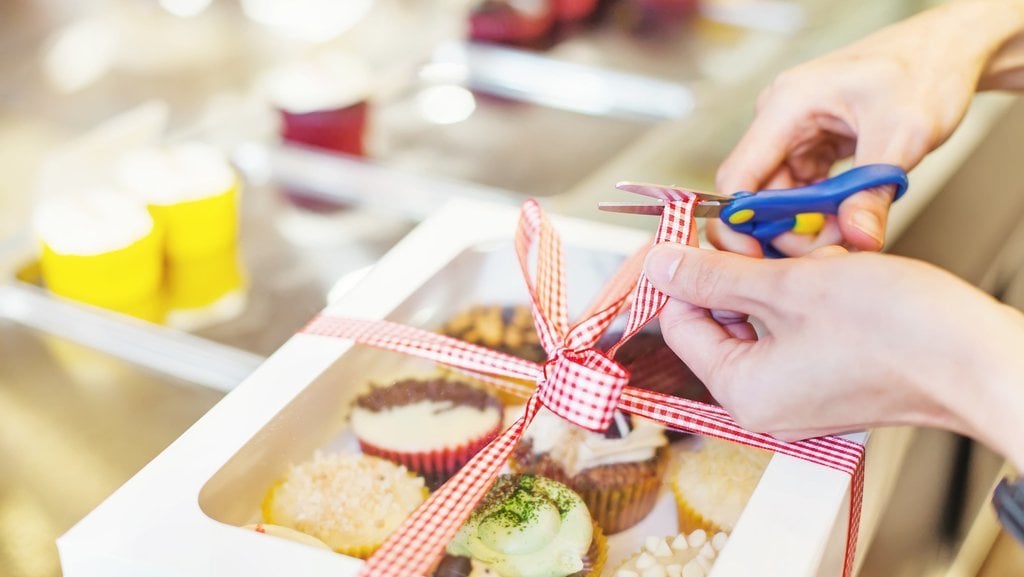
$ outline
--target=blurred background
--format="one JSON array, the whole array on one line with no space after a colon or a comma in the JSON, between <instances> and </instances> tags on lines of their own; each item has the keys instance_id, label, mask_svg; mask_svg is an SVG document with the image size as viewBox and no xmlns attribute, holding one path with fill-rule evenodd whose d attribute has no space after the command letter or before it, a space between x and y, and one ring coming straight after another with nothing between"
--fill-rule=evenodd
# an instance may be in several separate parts
<instances>
[{"instance_id":1,"label":"blurred background","mask_svg":"<svg viewBox=\"0 0 1024 577\"><path fill-rule=\"evenodd\" d=\"M513 205L534 196L555 213L645 227L649 220L597 213L595 202L612 198L616 180L676 182L711 190L715 170L750 120L756 94L777 72L935 4L919 0L612 0L571 3L451 0L0 0L0 576L47 577L61 574L54 540L159 452L331 300L337 298L413 226L449 199L466 197ZM1016 227L1024 207L1024 169L1014 155L1024 131L1024 108L1008 95L980 96L959 133L912 174L912 193L894 211L889 251L934 261L1011 303L1024 303L1024 234ZM1019 575L1024 560L994 524L985 501L1002 462L979 446L950 434L902 429L885 432L891 443L875 457L890 478L871 489L878 497L861 541L863 576ZM82 295L60 291L60 278L82 281L76 263L46 251L69 243L115 266L143 266L148 255L121 253L122 234L103 227L120 209L98 201L98 189L144 190L142 205L162 207L161 228L185 221L207 232L188 238L156 267L153 287L97 287ZM204 178L180 183L173 174L183 166L203 166ZM241 199L237 215L217 199ZM217 180L227 166L238 179ZM983 189L986 206L972 200Z\"/></svg>"}]
</instances>

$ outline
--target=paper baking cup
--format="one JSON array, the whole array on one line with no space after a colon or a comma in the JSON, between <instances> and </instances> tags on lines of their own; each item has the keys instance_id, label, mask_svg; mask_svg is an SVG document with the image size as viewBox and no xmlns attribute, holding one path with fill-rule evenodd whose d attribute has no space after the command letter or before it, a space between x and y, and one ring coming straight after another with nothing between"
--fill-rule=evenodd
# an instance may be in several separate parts
<instances>
[{"instance_id":1,"label":"paper baking cup","mask_svg":"<svg viewBox=\"0 0 1024 577\"><path fill-rule=\"evenodd\" d=\"M696 530L701 529L711 535L720 532L728 532L693 509L685 497L677 486L675 482L672 482L672 490L676 504L678 519L678 526L681 533L689 533Z\"/></svg>"},{"instance_id":2,"label":"paper baking cup","mask_svg":"<svg viewBox=\"0 0 1024 577\"><path fill-rule=\"evenodd\" d=\"M366 100L338 108L299 112L293 112L279 108L282 122L281 126L282 138L286 141L356 156L365 156L364 141L369 110L369 104Z\"/></svg>"},{"instance_id":3,"label":"paper baking cup","mask_svg":"<svg viewBox=\"0 0 1024 577\"><path fill-rule=\"evenodd\" d=\"M554 0L553 5L556 19L561 22L575 22L583 20L589 17L595 10L597 6L597 0Z\"/></svg>"},{"instance_id":4,"label":"paper baking cup","mask_svg":"<svg viewBox=\"0 0 1024 577\"><path fill-rule=\"evenodd\" d=\"M78 255L57 253L43 242L40 264L44 282L48 289L55 294L90 304L130 314L151 320L159 308L159 293L163 272L161 233L160 228L154 227L145 237L123 248L95 255Z\"/></svg>"},{"instance_id":5,"label":"paper baking cup","mask_svg":"<svg viewBox=\"0 0 1024 577\"><path fill-rule=\"evenodd\" d=\"M584 562L589 562L590 570L585 577L600 577L607 561L608 549L607 538L598 522L593 522L593 534L591 547Z\"/></svg>"},{"instance_id":6,"label":"paper baking cup","mask_svg":"<svg viewBox=\"0 0 1024 577\"><path fill-rule=\"evenodd\" d=\"M668 460L668 453L664 448L657 451L654 474L641 476L630 474L635 468L623 468L622 474L614 478L609 487L593 488L581 486L579 479L571 478L556 464L549 461L551 466L525 465L518 460L515 452L509 459L510 468L517 473L531 473L550 478L565 484L579 494L586 504L594 519L608 535L623 531L637 524L649 514L656 504ZM609 465L605 467L613 468L617 465Z\"/></svg>"},{"instance_id":7,"label":"paper baking cup","mask_svg":"<svg viewBox=\"0 0 1024 577\"><path fill-rule=\"evenodd\" d=\"M421 475L430 489L435 490L451 477L477 453L499 434L501 430L500 419L496 426L483 435L458 446L429 451L415 452L396 451L383 448L359 439L361 450L366 454L386 459L397 464L405 466L409 470Z\"/></svg>"},{"instance_id":8,"label":"paper baking cup","mask_svg":"<svg viewBox=\"0 0 1024 577\"><path fill-rule=\"evenodd\" d=\"M237 242L238 230L238 196L240 185L237 176L231 187L223 191L212 191L212 195L201 199L165 205L153 204L149 205L150 212L154 219L165 231L165 254L169 260L184 260L198 258L227 251Z\"/></svg>"}]
</instances>

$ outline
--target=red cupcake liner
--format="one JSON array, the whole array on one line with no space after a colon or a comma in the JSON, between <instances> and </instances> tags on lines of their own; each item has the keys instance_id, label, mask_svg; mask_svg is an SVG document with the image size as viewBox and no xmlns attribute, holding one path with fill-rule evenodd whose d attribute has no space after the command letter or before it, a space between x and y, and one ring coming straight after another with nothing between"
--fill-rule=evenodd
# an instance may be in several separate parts
<instances>
[{"instance_id":1,"label":"red cupcake liner","mask_svg":"<svg viewBox=\"0 0 1024 577\"><path fill-rule=\"evenodd\" d=\"M306 145L342 153L359 156L365 156L364 141L368 112L368 102L362 101L346 107L300 113L295 113L284 110L280 111L282 119L282 138L288 142Z\"/></svg>"},{"instance_id":2,"label":"red cupcake liner","mask_svg":"<svg viewBox=\"0 0 1024 577\"><path fill-rule=\"evenodd\" d=\"M597 0L552 0L553 7L556 19L560 22L576 22L584 20L593 14L597 7Z\"/></svg>"},{"instance_id":3,"label":"red cupcake liner","mask_svg":"<svg viewBox=\"0 0 1024 577\"><path fill-rule=\"evenodd\" d=\"M469 36L471 40L527 46L541 41L552 31L555 20L553 11L547 11L536 15L521 13L508 6L481 7L469 15Z\"/></svg>"},{"instance_id":4,"label":"red cupcake liner","mask_svg":"<svg viewBox=\"0 0 1024 577\"><path fill-rule=\"evenodd\" d=\"M421 475L430 489L435 490L451 477L477 453L499 434L501 430L500 419L495 427L481 436L456 446L421 452L413 452L395 451L377 446L360 439L359 443L363 453L389 460Z\"/></svg>"}]
</instances>

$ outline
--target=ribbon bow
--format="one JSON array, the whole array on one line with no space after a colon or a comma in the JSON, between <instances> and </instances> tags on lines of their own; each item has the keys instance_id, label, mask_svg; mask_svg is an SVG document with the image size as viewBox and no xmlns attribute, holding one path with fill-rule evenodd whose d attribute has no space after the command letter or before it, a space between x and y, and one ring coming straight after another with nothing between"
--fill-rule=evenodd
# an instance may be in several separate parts
<instances>
[{"instance_id":1,"label":"ribbon bow","mask_svg":"<svg viewBox=\"0 0 1024 577\"><path fill-rule=\"evenodd\" d=\"M616 409L643 416L675 429L728 440L790 455L852 474L851 511L844 577L852 573L862 490L863 446L845 439L830 437L785 444L767 435L743 430L721 407L628 386L629 373L612 359L617 349L658 314L668 299L641 274L644 250L627 259L574 327L568 324L562 243L535 200L524 202L514 244L531 299L535 325L549 360L543 365L424 330L389 322L319 316L303 329L305 333L350 340L439 362L476 376L527 399L522 417L484 448L416 510L366 563L360 575L379 577L408 577L428 574L447 545L494 482L516 444L542 405L570 422L592 430L606 430ZM689 242L693 231L692 212L696 198L688 193L666 201L655 242ZM597 341L633 296L622 338L605 353L593 348ZM536 280L530 273L529 262L532 247L536 244ZM536 389L499 378L504 377L537 382Z\"/></svg>"}]
</instances>

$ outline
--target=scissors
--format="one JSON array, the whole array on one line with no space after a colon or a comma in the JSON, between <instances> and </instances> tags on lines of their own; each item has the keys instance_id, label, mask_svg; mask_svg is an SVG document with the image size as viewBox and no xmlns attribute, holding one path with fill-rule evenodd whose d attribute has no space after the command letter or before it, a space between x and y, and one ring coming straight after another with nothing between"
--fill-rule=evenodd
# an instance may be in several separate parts
<instances>
[{"instance_id":1,"label":"scissors","mask_svg":"<svg viewBox=\"0 0 1024 577\"><path fill-rule=\"evenodd\" d=\"M907 174L900 167L888 164L872 164L854 168L814 184L798 188L766 190L757 193L740 192L730 195L689 190L674 186L631 182L621 182L616 185L618 189L655 198L660 202L652 204L629 202L599 202L599 210L634 214L659 215L664 211L665 202L682 198L683 191L697 194L698 199L693 216L707 218L717 216L733 230L752 236L759 241L766 257L776 258L785 256L770 244L781 233L792 231L801 234L816 234L825 224L825 214L837 214L840 204L852 194L881 185L895 185L894 201L903 196L908 186Z\"/></svg>"}]
</instances>

